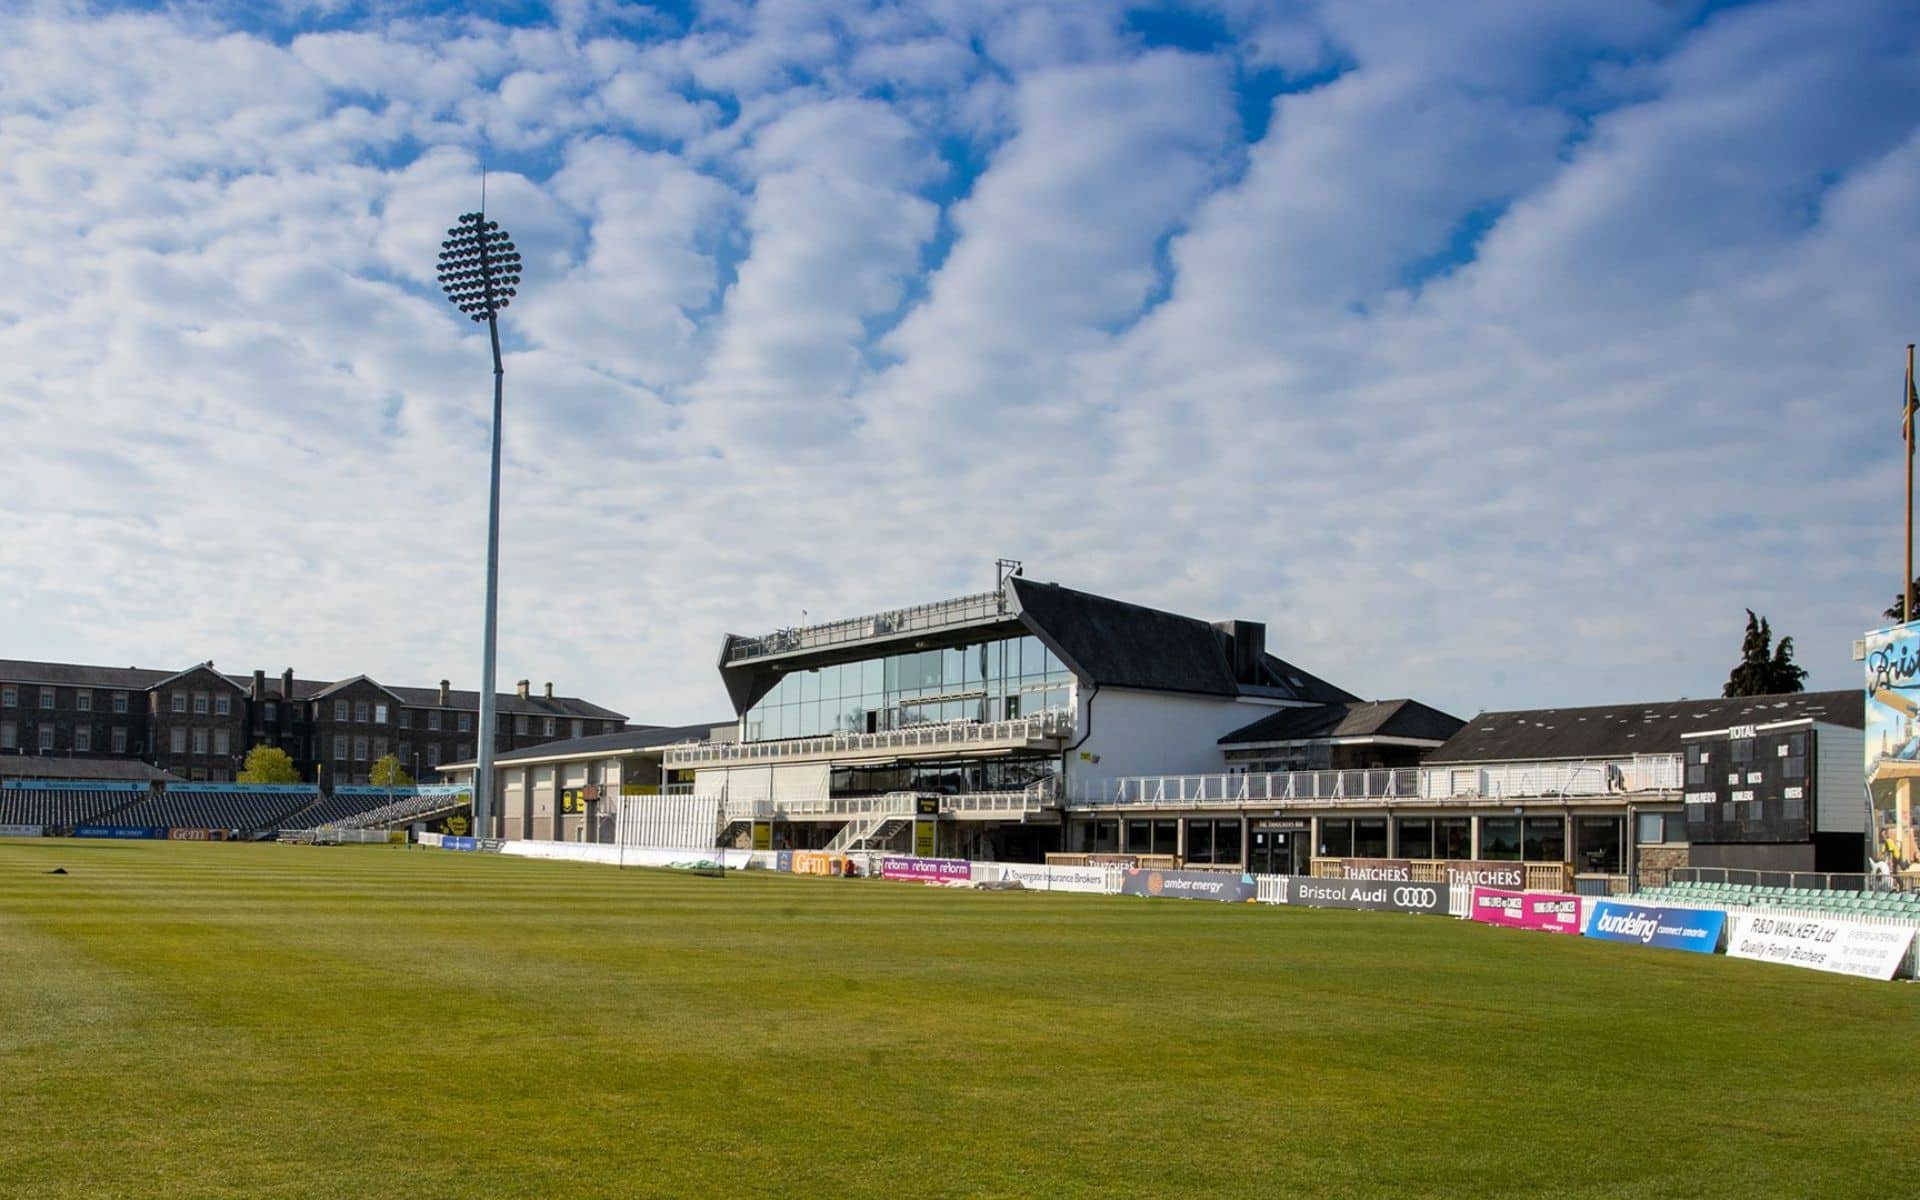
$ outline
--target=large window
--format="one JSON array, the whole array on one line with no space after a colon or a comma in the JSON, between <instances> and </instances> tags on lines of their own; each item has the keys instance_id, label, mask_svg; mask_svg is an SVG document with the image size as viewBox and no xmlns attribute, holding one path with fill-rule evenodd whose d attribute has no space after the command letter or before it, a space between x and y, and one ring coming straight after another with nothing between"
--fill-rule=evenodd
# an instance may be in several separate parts
<instances>
[{"instance_id":1,"label":"large window","mask_svg":"<svg viewBox=\"0 0 1920 1200\"><path fill-rule=\"evenodd\" d=\"M1567 862L1565 848L1565 823L1562 817L1526 817L1524 823L1523 856L1526 861L1555 862Z\"/></svg>"},{"instance_id":2,"label":"large window","mask_svg":"<svg viewBox=\"0 0 1920 1200\"><path fill-rule=\"evenodd\" d=\"M1481 818L1481 829L1480 858L1484 860L1501 861L1518 861L1521 857L1521 821L1517 818L1488 818Z\"/></svg>"},{"instance_id":3,"label":"large window","mask_svg":"<svg viewBox=\"0 0 1920 1200\"><path fill-rule=\"evenodd\" d=\"M1170 819L1133 819L1126 822L1125 852L1132 854L1148 854L1169 855L1178 854L1178 821Z\"/></svg>"},{"instance_id":4,"label":"large window","mask_svg":"<svg viewBox=\"0 0 1920 1200\"><path fill-rule=\"evenodd\" d=\"M1192 819L1187 820L1187 847L1184 861L1191 864L1232 866L1240 864L1242 843L1240 819L1235 818L1222 820Z\"/></svg>"},{"instance_id":5,"label":"large window","mask_svg":"<svg viewBox=\"0 0 1920 1200\"><path fill-rule=\"evenodd\" d=\"M792 672L784 678L746 714L746 740L773 740L839 733L861 733L959 721L993 721L1031 716L1070 706L1071 673L1038 640L1030 636L888 656Z\"/></svg>"},{"instance_id":6,"label":"large window","mask_svg":"<svg viewBox=\"0 0 1920 1200\"><path fill-rule=\"evenodd\" d=\"M1625 870L1624 816L1578 816L1574 823L1575 852L1574 863L1577 870L1590 873L1619 874Z\"/></svg>"},{"instance_id":7,"label":"large window","mask_svg":"<svg viewBox=\"0 0 1920 1200\"><path fill-rule=\"evenodd\" d=\"M1686 818L1683 812L1651 813L1644 812L1637 815L1637 841L1642 844L1683 843L1687 842L1686 829Z\"/></svg>"}]
</instances>

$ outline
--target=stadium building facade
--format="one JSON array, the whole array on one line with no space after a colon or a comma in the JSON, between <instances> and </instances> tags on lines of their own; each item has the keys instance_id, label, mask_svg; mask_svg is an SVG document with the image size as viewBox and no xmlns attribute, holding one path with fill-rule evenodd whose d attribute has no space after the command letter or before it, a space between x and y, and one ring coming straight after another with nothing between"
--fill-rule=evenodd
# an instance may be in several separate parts
<instances>
[{"instance_id":1,"label":"stadium building facade","mask_svg":"<svg viewBox=\"0 0 1920 1200\"><path fill-rule=\"evenodd\" d=\"M719 671L737 716L733 738L669 746L663 760L668 786L725 798L726 840L763 847L825 850L906 849L916 825L935 828L933 852L958 857L1020 861L1063 850L1073 830L1065 821L1068 798L1086 781L1134 771L1219 771L1225 763L1220 738L1271 716L1359 704L1358 697L1266 651L1264 625L1243 619L1210 623L1015 575L990 592L758 636L728 635L721 646ZM1326 730L1289 739L1320 753L1366 758L1369 750ZM1406 762L1445 739L1376 737L1373 751Z\"/></svg>"},{"instance_id":2,"label":"stadium building facade","mask_svg":"<svg viewBox=\"0 0 1920 1200\"><path fill-rule=\"evenodd\" d=\"M389 686L363 675L339 682L298 679L290 668L274 679L257 670L247 677L224 674L206 662L178 671L0 659L0 755L37 758L35 768L12 771L17 775L101 777L62 763L103 760L141 762L186 780L216 782L234 779L249 748L260 744L285 749L307 779L328 785L365 783L372 763L392 752L417 778L443 764L474 756L479 693L452 689L445 679L435 688ZM496 749L504 751L625 728L625 715L585 700L554 695L551 683L538 695L522 680L513 694L499 696Z\"/></svg>"},{"instance_id":3,"label":"stadium building facade","mask_svg":"<svg viewBox=\"0 0 1920 1200\"><path fill-rule=\"evenodd\" d=\"M1189 864L1238 865L1263 873L1339 876L1357 861L1399 863L1415 877L1439 878L1448 862L1520 863L1529 887L1610 893L1664 884L1679 867L1782 872L1860 872L1864 864L1867 805L1859 783L1864 699L1856 691L1481 713L1412 765L1361 766L1334 758L1342 734L1383 736L1379 763L1402 736L1439 733L1445 724L1406 706L1349 706L1316 714L1281 713L1221 739L1228 762L1220 773L1143 775L1088 780L1068 797L1069 847L1128 854L1171 841ZM1323 731L1335 746L1303 750L1285 734ZM1283 753L1291 766L1318 761L1320 769L1271 769Z\"/></svg>"}]
</instances>

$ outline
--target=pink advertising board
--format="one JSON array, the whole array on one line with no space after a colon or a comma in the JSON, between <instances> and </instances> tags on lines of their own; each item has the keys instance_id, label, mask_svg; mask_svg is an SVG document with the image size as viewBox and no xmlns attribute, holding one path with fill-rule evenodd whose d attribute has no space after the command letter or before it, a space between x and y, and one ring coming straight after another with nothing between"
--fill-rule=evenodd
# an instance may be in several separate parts
<instances>
[{"instance_id":1,"label":"pink advertising board","mask_svg":"<svg viewBox=\"0 0 1920 1200\"><path fill-rule=\"evenodd\" d=\"M1580 897L1566 894L1521 892L1475 886L1471 894L1471 917L1473 921L1510 927L1576 935L1582 932Z\"/></svg>"},{"instance_id":2,"label":"pink advertising board","mask_svg":"<svg viewBox=\"0 0 1920 1200\"><path fill-rule=\"evenodd\" d=\"M964 860L900 857L887 857L882 860L882 877L887 879L942 884L966 884L971 882L971 864Z\"/></svg>"}]
</instances>

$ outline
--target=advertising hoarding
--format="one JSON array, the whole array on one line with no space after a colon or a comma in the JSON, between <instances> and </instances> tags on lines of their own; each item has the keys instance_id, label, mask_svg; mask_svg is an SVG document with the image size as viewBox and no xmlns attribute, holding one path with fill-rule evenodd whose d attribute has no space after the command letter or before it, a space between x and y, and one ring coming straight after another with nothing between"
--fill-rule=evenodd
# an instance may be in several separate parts
<instances>
[{"instance_id":1,"label":"advertising hoarding","mask_svg":"<svg viewBox=\"0 0 1920 1200\"><path fill-rule=\"evenodd\" d=\"M1454 884L1518 891L1524 889L1524 871L1521 862L1482 860L1452 860L1444 863L1447 881Z\"/></svg>"},{"instance_id":2,"label":"advertising hoarding","mask_svg":"<svg viewBox=\"0 0 1920 1200\"><path fill-rule=\"evenodd\" d=\"M73 836L81 838L138 839L165 839L167 835L167 827L97 826L80 826L73 831Z\"/></svg>"},{"instance_id":3,"label":"advertising hoarding","mask_svg":"<svg viewBox=\"0 0 1920 1200\"><path fill-rule=\"evenodd\" d=\"M1164 898L1181 898L1236 902L1251 902L1257 898L1257 887L1251 875L1223 872L1128 868L1122 874L1120 894Z\"/></svg>"},{"instance_id":4,"label":"advertising hoarding","mask_svg":"<svg viewBox=\"0 0 1920 1200\"><path fill-rule=\"evenodd\" d=\"M39 837L43 835L44 827L40 825L6 824L0 824L0 837L20 838L31 837Z\"/></svg>"},{"instance_id":5,"label":"advertising hoarding","mask_svg":"<svg viewBox=\"0 0 1920 1200\"><path fill-rule=\"evenodd\" d=\"M967 885L971 883L971 864L965 860L910 857L887 857L882 860L881 874L884 879L926 883Z\"/></svg>"},{"instance_id":6,"label":"advertising hoarding","mask_svg":"<svg viewBox=\"0 0 1920 1200\"><path fill-rule=\"evenodd\" d=\"M1099 866L1053 866L1029 864L976 864L976 871L982 882L1005 884L1017 883L1026 889L1083 893L1105 893L1107 869Z\"/></svg>"},{"instance_id":7,"label":"advertising hoarding","mask_svg":"<svg viewBox=\"0 0 1920 1200\"><path fill-rule=\"evenodd\" d=\"M1449 915L1449 888L1444 884L1383 882L1292 876L1285 878L1281 902L1305 906Z\"/></svg>"},{"instance_id":8,"label":"advertising hoarding","mask_svg":"<svg viewBox=\"0 0 1920 1200\"><path fill-rule=\"evenodd\" d=\"M1555 893L1531 893L1474 886L1471 893L1470 920L1507 927L1566 934L1578 936L1581 931L1580 897Z\"/></svg>"},{"instance_id":9,"label":"advertising hoarding","mask_svg":"<svg viewBox=\"0 0 1920 1200\"><path fill-rule=\"evenodd\" d=\"M1916 838L1914 793L1920 776L1920 623L1911 623L1868 633L1865 639L1864 767L1871 806L1868 857L1872 872L1884 876L1920 877L1920 839Z\"/></svg>"},{"instance_id":10,"label":"advertising hoarding","mask_svg":"<svg viewBox=\"0 0 1920 1200\"><path fill-rule=\"evenodd\" d=\"M1736 918L1728 942L1727 955L1857 977L1890 980L1899 969L1915 933L1910 925L1873 925L1839 920L1746 914Z\"/></svg>"},{"instance_id":11,"label":"advertising hoarding","mask_svg":"<svg viewBox=\"0 0 1920 1200\"><path fill-rule=\"evenodd\" d=\"M1726 920L1725 913L1717 910L1651 905L1619 900L1600 900L1595 903L1585 931L1590 938L1710 954L1717 952Z\"/></svg>"}]
</instances>

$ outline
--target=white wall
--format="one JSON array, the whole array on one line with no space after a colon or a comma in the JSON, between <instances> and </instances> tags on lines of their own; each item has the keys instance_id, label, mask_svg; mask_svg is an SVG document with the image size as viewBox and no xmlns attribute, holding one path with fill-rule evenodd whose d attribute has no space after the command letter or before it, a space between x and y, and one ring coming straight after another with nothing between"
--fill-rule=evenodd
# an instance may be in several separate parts
<instances>
[{"instance_id":1,"label":"white wall","mask_svg":"<svg viewBox=\"0 0 1920 1200\"><path fill-rule=\"evenodd\" d=\"M1067 752L1067 781L1137 775L1216 773L1225 771L1225 754L1217 738L1265 716L1280 706L1219 698L1106 687L1091 693L1091 732L1077 750ZM1085 690L1079 728L1088 729ZM1086 753L1099 757L1097 763L1086 760Z\"/></svg>"}]
</instances>

